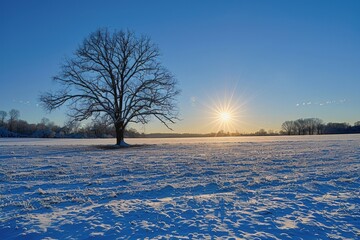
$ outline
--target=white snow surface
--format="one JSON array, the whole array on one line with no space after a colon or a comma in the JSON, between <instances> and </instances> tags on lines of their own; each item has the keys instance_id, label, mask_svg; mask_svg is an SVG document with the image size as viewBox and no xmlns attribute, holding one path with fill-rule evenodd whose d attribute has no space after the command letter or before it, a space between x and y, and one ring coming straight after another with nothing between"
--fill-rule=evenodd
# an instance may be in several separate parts
<instances>
[{"instance_id":1,"label":"white snow surface","mask_svg":"<svg viewBox=\"0 0 360 240\"><path fill-rule=\"evenodd\" d=\"M125 139L136 146L128 148L112 148L115 139L78 140L68 139L0 139L0 239L192 239L360 239L360 135L334 135L328 136L279 137L196 138L190 139Z\"/></svg>"}]
</instances>

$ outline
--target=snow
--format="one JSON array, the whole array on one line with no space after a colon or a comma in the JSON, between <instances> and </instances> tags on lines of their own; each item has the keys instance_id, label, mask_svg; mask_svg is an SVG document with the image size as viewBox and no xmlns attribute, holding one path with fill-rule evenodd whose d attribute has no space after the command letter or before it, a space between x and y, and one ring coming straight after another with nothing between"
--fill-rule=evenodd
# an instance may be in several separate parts
<instances>
[{"instance_id":1,"label":"snow","mask_svg":"<svg viewBox=\"0 0 360 240\"><path fill-rule=\"evenodd\" d=\"M115 143L114 139L75 140L71 139L0 139L0 239L85 239L89 238L122 239L138 238L145 239L208 239L216 237L223 239L360 239L360 135L334 135L330 136L276 137L205 138L183 139L125 139L136 147L126 148L104 148Z\"/></svg>"}]
</instances>

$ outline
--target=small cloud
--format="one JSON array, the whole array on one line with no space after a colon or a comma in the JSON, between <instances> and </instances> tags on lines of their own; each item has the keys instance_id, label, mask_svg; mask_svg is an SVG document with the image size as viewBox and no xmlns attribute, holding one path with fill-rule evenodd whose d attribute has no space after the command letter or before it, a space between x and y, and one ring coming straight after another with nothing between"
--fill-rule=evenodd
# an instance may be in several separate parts
<instances>
[{"instance_id":1,"label":"small cloud","mask_svg":"<svg viewBox=\"0 0 360 240\"><path fill-rule=\"evenodd\" d=\"M31 102L27 100L19 100L13 99L12 102L19 104L25 105L29 105Z\"/></svg>"},{"instance_id":2,"label":"small cloud","mask_svg":"<svg viewBox=\"0 0 360 240\"><path fill-rule=\"evenodd\" d=\"M298 103L297 102L296 107L302 106L301 105L303 106L316 105L320 106L336 104L343 104L347 102L347 99L342 99L338 100L329 100L322 102L316 102L308 101L300 103Z\"/></svg>"}]
</instances>

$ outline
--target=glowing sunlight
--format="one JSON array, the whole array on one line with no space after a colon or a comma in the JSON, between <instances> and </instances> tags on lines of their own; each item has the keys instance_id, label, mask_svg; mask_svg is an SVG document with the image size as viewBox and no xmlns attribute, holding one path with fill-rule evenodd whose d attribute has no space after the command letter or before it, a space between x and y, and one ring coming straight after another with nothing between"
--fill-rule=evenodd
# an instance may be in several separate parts
<instances>
[{"instance_id":1,"label":"glowing sunlight","mask_svg":"<svg viewBox=\"0 0 360 240\"><path fill-rule=\"evenodd\" d=\"M236 131L238 120L239 122L239 107L238 107L231 102L231 99L227 99L222 102L215 103L212 109L212 117L210 117L214 120L210 123L216 127L216 132L221 131L229 132Z\"/></svg>"},{"instance_id":2,"label":"glowing sunlight","mask_svg":"<svg viewBox=\"0 0 360 240\"><path fill-rule=\"evenodd\" d=\"M222 97L218 97L217 99L213 99L212 104L206 106L210 112L210 120L209 124L212 128L212 132L220 133L221 132L236 132L242 129L243 121L242 116L244 112L245 108L244 106L244 102L241 102L238 98L234 99L235 90L230 94L226 94Z\"/></svg>"},{"instance_id":3,"label":"glowing sunlight","mask_svg":"<svg viewBox=\"0 0 360 240\"><path fill-rule=\"evenodd\" d=\"M231 113L227 112L220 112L219 115L220 120L224 122L227 122L231 120Z\"/></svg>"}]
</instances>

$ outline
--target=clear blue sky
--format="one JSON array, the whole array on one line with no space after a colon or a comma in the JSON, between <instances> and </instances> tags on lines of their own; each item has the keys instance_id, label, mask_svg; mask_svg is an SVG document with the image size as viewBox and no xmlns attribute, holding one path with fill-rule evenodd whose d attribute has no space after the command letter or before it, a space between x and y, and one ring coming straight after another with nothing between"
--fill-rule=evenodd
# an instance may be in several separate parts
<instances>
[{"instance_id":1,"label":"clear blue sky","mask_svg":"<svg viewBox=\"0 0 360 240\"><path fill-rule=\"evenodd\" d=\"M51 77L57 74L61 63L65 56L70 56L87 35L101 26L113 29L130 29L139 34L147 34L158 44L163 56L163 64L177 76L182 92L179 101L182 120L173 127L176 132L209 132L217 129L211 118L214 105L221 104L233 94L233 103L240 107L236 121L232 121L232 127L240 132L252 132L261 128L279 130L283 121L309 117L318 117L327 122L348 122L352 124L360 118L360 1L277 1L179 1L53 1L12 1L0 2L0 110L8 111L13 108L20 110L21 118L30 122L38 122L44 116L61 125L65 119L65 108L47 115L37 104L39 93L54 88ZM145 127L146 132L167 132L166 128L155 121Z\"/></svg>"}]
</instances>

